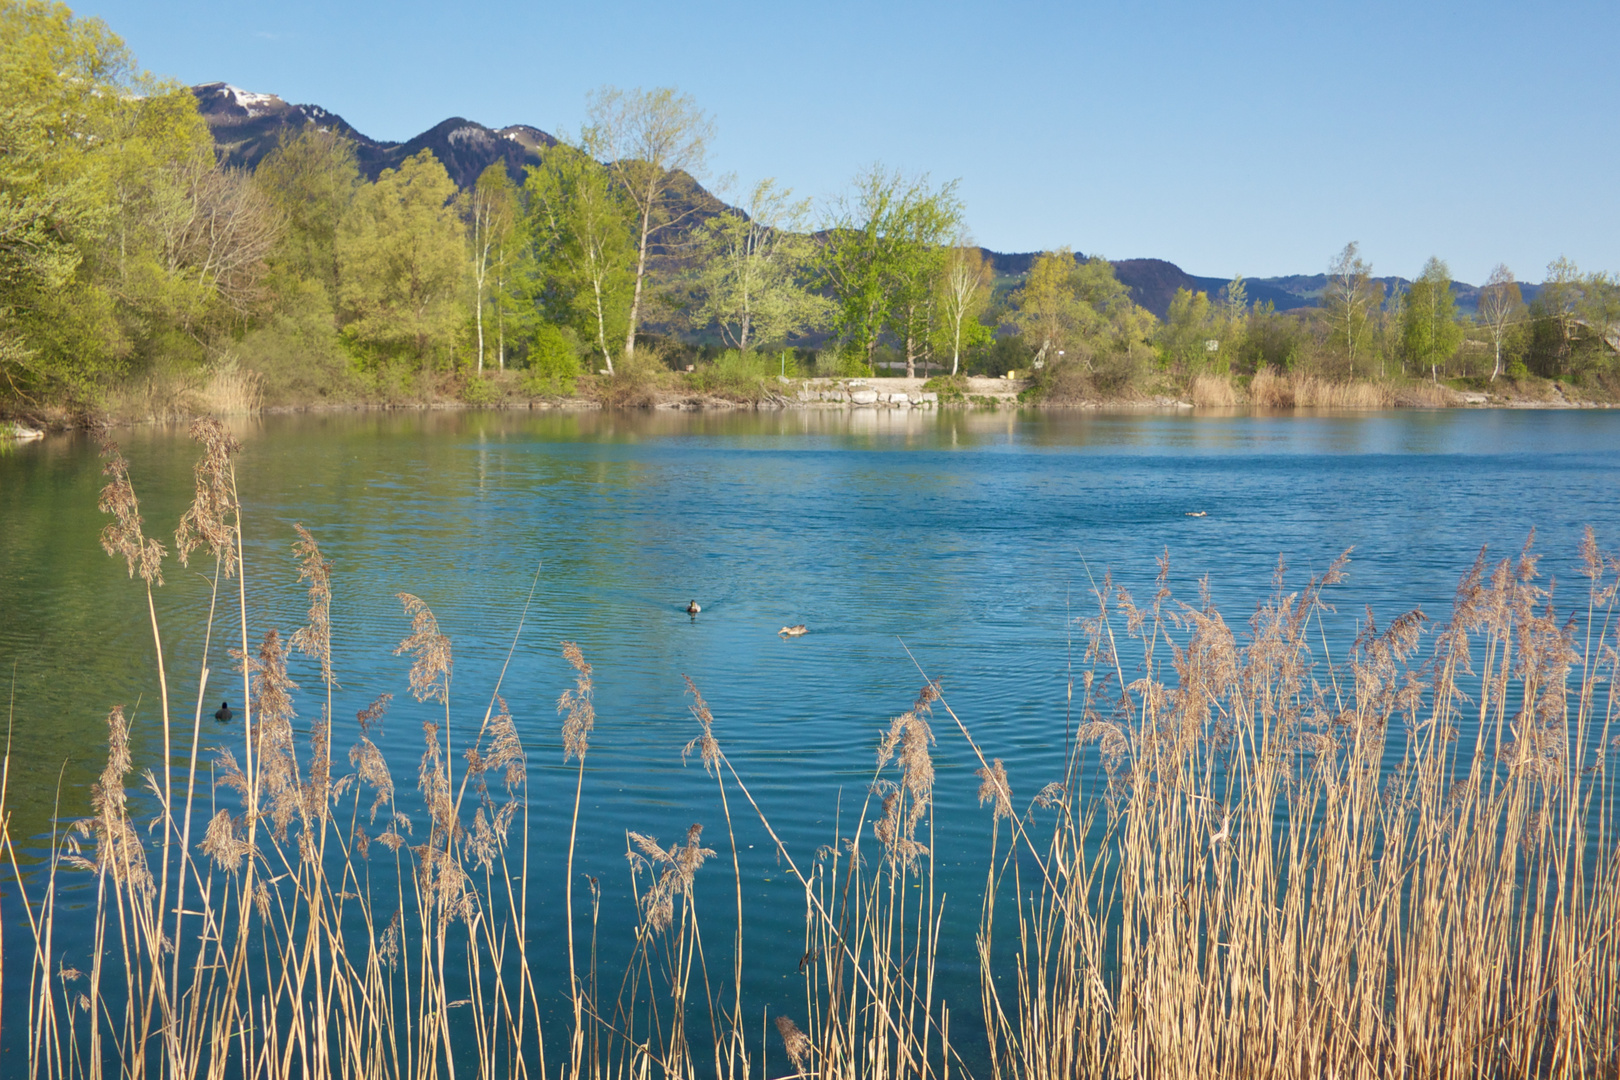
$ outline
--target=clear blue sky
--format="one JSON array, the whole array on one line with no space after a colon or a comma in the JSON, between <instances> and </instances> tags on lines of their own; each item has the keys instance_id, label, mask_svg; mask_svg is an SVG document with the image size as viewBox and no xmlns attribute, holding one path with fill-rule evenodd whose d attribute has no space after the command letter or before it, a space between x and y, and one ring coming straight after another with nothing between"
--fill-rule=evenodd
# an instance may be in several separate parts
<instances>
[{"instance_id":1,"label":"clear blue sky","mask_svg":"<svg viewBox=\"0 0 1620 1080\"><path fill-rule=\"evenodd\" d=\"M1414 276L1430 254L1447 259L1456 278L1478 282L1501 260L1523 280L1540 281L1547 262L1564 253L1586 270L1620 270L1620 3L1610 0L1527 3L988 3L815 0L787 5L684 0L454 4L419 1L84 0L75 11L104 18L149 70L190 83L219 80L334 110L371 137L403 140L454 114L494 126L523 122L554 132L578 128L589 88L673 85L693 94L719 123L713 172L780 179L803 194L828 197L872 161L960 182L972 231L984 246L1009 252L1068 244L1089 254L1166 258L1199 275L1317 273L1347 240L1359 240L1376 273Z\"/></svg>"}]
</instances>

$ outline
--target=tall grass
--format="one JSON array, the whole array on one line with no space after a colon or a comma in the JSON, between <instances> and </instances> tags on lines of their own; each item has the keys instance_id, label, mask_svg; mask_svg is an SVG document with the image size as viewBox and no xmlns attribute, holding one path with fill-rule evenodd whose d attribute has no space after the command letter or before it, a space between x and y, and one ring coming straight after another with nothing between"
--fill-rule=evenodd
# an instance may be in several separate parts
<instances>
[{"instance_id":1,"label":"tall grass","mask_svg":"<svg viewBox=\"0 0 1620 1080\"><path fill-rule=\"evenodd\" d=\"M1251 404L1264 408L1279 408L1381 409L1390 407L1394 402L1386 385L1359 381L1335 381L1298 372L1277 373L1268 368L1253 375L1249 390Z\"/></svg>"},{"instance_id":2,"label":"tall grass","mask_svg":"<svg viewBox=\"0 0 1620 1080\"><path fill-rule=\"evenodd\" d=\"M400 593L411 695L432 707L415 776L425 814L408 817L376 735L388 694L344 724L334 720L333 568L301 525L293 548L310 601L303 628L251 635L234 443L216 421L199 421L195 500L174 539L179 558L212 557L208 634L235 632L244 678L243 741L202 760L202 713L213 673L202 666L188 721L170 714L170 676L159 661L164 766L129 792L130 730L122 708L109 713L109 761L92 791L93 817L54 835L45 869L25 874L2 807L10 769L0 773L0 851L12 867L28 956L0 1009L6 1024L26 1023L28 1076L481 1078L1016 1077L1614 1076L1620 1036L1620 852L1614 782L1617 564L1588 534L1581 561L1590 586L1576 619L1556 611L1531 553L1467 573L1450 619L1431 634L1421 611L1379 628L1369 617L1343 656L1331 654L1321 614L1343 564L1292 593L1279 566L1273 593L1239 632L1206 599L1183 606L1169 594L1167 560L1146 606L1107 578L1096 587L1060 772L1025 780L982 746L933 681L875 737L875 766L860 810L815 853L793 850L727 756L713 709L690 680L694 755L716 785L725 837L715 842L697 825L672 842L627 830L628 887L637 909L623 970L604 969L599 880L575 881L574 860L595 718L593 669L576 645L561 646L575 677L557 701L565 763L574 769L564 902L568 985L537 987L526 753L498 682L468 711L452 693L453 645L421 599ZM977 762L987 859L975 945L981 979L977 1010L945 1001L938 971L945 927L934 820L936 727L941 716ZM802 1006L773 1020L744 998L744 884L737 829L753 817L803 896ZM103 543L152 597L169 553L147 534L127 466L109 443ZM695 882L729 861L730 941L705 938ZM298 651L319 669L319 719L297 738L288 657ZM89 941L64 938L66 876L93 883ZM983 1030L968 1061L951 1031ZM148 604L155 657L164 655L155 604Z\"/></svg>"}]
</instances>

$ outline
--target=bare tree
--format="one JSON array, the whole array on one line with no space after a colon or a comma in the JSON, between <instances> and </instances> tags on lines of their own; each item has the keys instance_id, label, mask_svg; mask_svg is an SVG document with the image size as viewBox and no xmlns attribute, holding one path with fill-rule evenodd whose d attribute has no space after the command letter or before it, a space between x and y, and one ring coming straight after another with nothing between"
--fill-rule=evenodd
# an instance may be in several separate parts
<instances>
[{"instance_id":1,"label":"bare tree","mask_svg":"<svg viewBox=\"0 0 1620 1080\"><path fill-rule=\"evenodd\" d=\"M966 235L959 235L950 249L942 288L943 312L947 323L952 353L952 376L958 374L962 348L988 336L988 329L979 324L978 316L989 296L993 268L980 249Z\"/></svg>"},{"instance_id":2,"label":"bare tree","mask_svg":"<svg viewBox=\"0 0 1620 1080\"><path fill-rule=\"evenodd\" d=\"M592 93L587 110L591 121L584 135L588 151L605 160L634 206L639 233L633 293L623 355L627 358L633 355L637 327L641 316L650 245L656 236L690 215L696 207L672 208L670 197L682 176L694 178L705 170L709 144L715 133L712 119L698 107L693 98L672 88L624 91L606 86Z\"/></svg>"},{"instance_id":3,"label":"bare tree","mask_svg":"<svg viewBox=\"0 0 1620 1080\"><path fill-rule=\"evenodd\" d=\"M1523 307L1521 291L1511 271L1503 264L1498 264L1492 271L1487 282L1480 292L1478 306L1479 318L1491 333L1495 351L1493 370L1490 378L1493 382L1502 372L1502 344L1506 331Z\"/></svg>"},{"instance_id":4,"label":"bare tree","mask_svg":"<svg viewBox=\"0 0 1620 1080\"><path fill-rule=\"evenodd\" d=\"M226 169L201 161L190 161L183 168L181 179L183 197L172 201L172 210L158 217L167 272L173 277L188 282L195 294L190 312L182 314L182 325L188 325L208 309L210 300L219 300L235 315L243 316L264 297L262 284L266 269L265 261L282 235L286 223L257 186L252 176L240 170Z\"/></svg>"}]
</instances>

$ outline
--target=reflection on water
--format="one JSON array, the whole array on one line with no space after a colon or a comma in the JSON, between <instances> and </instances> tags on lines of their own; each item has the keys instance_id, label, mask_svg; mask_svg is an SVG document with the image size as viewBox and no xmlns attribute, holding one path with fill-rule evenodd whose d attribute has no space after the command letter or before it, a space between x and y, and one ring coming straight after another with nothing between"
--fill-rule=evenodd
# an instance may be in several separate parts
<instances>
[{"instance_id":1,"label":"reflection on water","mask_svg":"<svg viewBox=\"0 0 1620 1080\"><path fill-rule=\"evenodd\" d=\"M1202 577L1234 626L1267 589L1280 554L1300 578L1354 547L1350 581L1336 591L1341 648L1365 604L1383 620L1414 605L1442 618L1457 579L1481 547L1515 552L1534 527L1547 574L1570 580L1580 528L1590 522L1611 547L1619 540L1620 416L1591 412L1417 412L1309 415L1053 412L735 412L728 413L476 412L370 413L271 417L239 424L252 636L297 627L306 606L291 556L294 521L311 528L334 563L338 747L347 746L354 712L385 690L397 695L382 736L405 788L429 713L403 694L408 659L391 654L407 627L394 594L408 590L426 599L455 643L454 701L463 719L479 718L538 581L502 691L528 741L537 880L556 879L572 791L558 743L555 697L571 681L557 642L577 640L596 669L598 725L587 767L580 871L620 882L627 828L671 840L693 821L719 827L712 785L680 753L694 732L680 676L694 678L717 715L716 733L785 838L805 851L826 840L864 794L879 728L911 702L926 670L1023 792L1045 784L1062 748L1071 623L1104 570L1145 594L1159 554L1169 551L1173 586L1190 601ZM143 593L97 546L99 465L90 439L70 435L23 447L0 459L0 663L14 693L11 799L19 836L46 833L59 790L62 818L81 816L104 753L106 709L121 702L134 714L136 769L157 766L155 683ZM939 842L947 891L974 896L986 844L969 755L953 732L939 729ZM789 993L772 948L794 955L800 908L757 827L743 823L759 993ZM120 432L150 534L168 536L189 498L194 449L179 429ZM208 583L170 561L158 600L178 717L193 714ZM205 714L242 692L228 649L239 633L228 617L215 639ZM971 935L947 936L946 975L972 970ZM604 920L629 918L624 890L608 893ZM206 729L208 743L241 738L231 724ZM554 932L558 902L547 899L541 923ZM784 641L777 629L799 622L809 634ZM306 688L319 685L308 666L293 671ZM304 723L319 710L306 690ZM970 924L972 900L954 911Z\"/></svg>"}]
</instances>

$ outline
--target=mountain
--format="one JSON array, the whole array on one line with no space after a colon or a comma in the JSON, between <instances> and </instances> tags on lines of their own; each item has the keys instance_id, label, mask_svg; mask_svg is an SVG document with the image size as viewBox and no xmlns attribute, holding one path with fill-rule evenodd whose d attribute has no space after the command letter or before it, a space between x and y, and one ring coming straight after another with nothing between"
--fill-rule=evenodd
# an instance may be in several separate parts
<instances>
[{"instance_id":1,"label":"mountain","mask_svg":"<svg viewBox=\"0 0 1620 1080\"><path fill-rule=\"evenodd\" d=\"M210 128L221 163L251 169L276 147L283 134L311 122L352 140L360 170L370 180L426 148L432 152L460 188L469 188L488 165L502 160L515 182L522 183L524 167L538 163L540 152L558 142L544 130L520 124L495 129L455 116L404 142L377 141L357 131L340 116L317 105L291 105L276 95L250 92L222 81L191 87L200 112ZM1207 292L1213 300L1227 287L1227 278L1193 276L1165 259L1139 258L1112 261L1118 277L1130 290L1134 301L1163 319L1178 288ZM1271 302L1278 312L1318 306L1328 283L1325 273L1244 279L1250 304ZM696 222L729 208L684 173L677 180L679 214ZM1000 290L1025 275L1040 252L1002 253L981 249L993 265ZM1476 310L1479 288L1462 282L1452 282L1459 312L1470 315ZM1410 287L1406 278L1373 278L1383 289ZM1538 287L1521 282L1524 300L1531 301Z\"/></svg>"},{"instance_id":2,"label":"mountain","mask_svg":"<svg viewBox=\"0 0 1620 1080\"><path fill-rule=\"evenodd\" d=\"M385 169L398 167L403 161L424 149L431 150L460 188L470 187L483 170L496 161L503 161L514 180L521 183L524 166L539 163L539 152L558 141L545 131L523 124L494 129L459 117L450 118L404 143L379 141L358 132L340 116L317 105L291 105L276 95L249 92L221 81L192 87L200 112L213 135L219 160L229 165L252 169L275 148L283 134L311 123L340 134L353 142L360 171L372 181Z\"/></svg>"}]
</instances>

